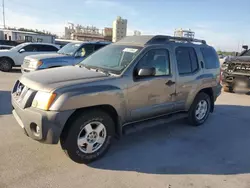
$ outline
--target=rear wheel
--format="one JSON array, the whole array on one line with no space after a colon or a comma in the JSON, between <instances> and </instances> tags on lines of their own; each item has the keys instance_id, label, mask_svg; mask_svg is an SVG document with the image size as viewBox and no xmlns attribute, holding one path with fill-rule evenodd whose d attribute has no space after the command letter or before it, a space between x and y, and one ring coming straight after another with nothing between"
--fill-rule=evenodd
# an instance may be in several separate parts
<instances>
[{"instance_id":1,"label":"rear wheel","mask_svg":"<svg viewBox=\"0 0 250 188\"><path fill-rule=\"evenodd\" d=\"M114 123L111 117L106 113L102 111L98 110L91 111L86 111L80 116L70 125L70 129L61 137L61 145L67 155L74 161L78 163L88 163L96 160L104 155L108 150L110 146L113 137L114 127Z\"/></svg>"},{"instance_id":2,"label":"rear wheel","mask_svg":"<svg viewBox=\"0 0 250 188\"><path fill-rule=\"evenodd\" d=\"M198 94L193 102L193 103L188 113L188 119L190 124L196 126L202 125L206 120L208 117L210 113L211 107L211 99L207 94L202 92Z\"/></svg>"},{"instance_id":3,"label":"rear wheel","mask_svg":"<svg viewBox=\"0 0 250 188\"><path fill-rule=\"evenodd\" d=\"M2 58L0 61L0 70L4 72L8 72L11 71L13 65L12 61L6 58Z\"/></svg>"}]
</instances>

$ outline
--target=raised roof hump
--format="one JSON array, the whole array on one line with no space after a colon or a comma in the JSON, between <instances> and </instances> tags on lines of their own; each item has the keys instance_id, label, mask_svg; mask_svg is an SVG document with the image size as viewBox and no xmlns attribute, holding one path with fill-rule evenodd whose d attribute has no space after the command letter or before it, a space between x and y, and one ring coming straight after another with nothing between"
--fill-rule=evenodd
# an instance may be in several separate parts
<instances>
[{"instance_id":1,"label":"raised roof hump","mask_svg":"<svg viewBox=\"0 0 250 188\"><path fill-rule=\"evenodd\" d=\"M172 41L173 42L184 42L197 43L206 44L206 41L204 40L190 38L184 37L175 37L171 36L157 35L158 36L154 36L150 41L149 40L147 44L160 44Z\"/></svg>"},{"instance_id":2,"label":"raised roof hump","mask_svg":"<svg viewBox=\"0 0 250 188\"><path fill-rule=\"evenodd\" d=\"M204 40L190 38L182 37L176 37L160 35L152 36L154 35L143 35L139 36L129 36L125 37L117 42L115 43L118 44L125 44L138 45L145 46L143 45L158 44L163 44L169 42L182 42L197 43L206 44L206 41Z\"/></svg>"},{"instance_id":3,"label":"raised roof hump","mask_svg":"<svg viewBox=\"0 0 250 188\"><path fill-rule=\"evenodd\" d=\"M147 35L143 35L139 36L127 36L116 42L116 44L126 44L135 45L139 45L143 46L155 36L151 35L153 36Z\"/></svg>"}]
</instances>

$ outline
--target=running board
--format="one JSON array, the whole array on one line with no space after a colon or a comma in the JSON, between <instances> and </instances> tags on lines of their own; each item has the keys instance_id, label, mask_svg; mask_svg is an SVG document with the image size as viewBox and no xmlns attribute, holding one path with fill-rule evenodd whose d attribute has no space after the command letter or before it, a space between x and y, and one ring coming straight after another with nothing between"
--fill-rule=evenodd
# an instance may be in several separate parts
<instances>
[{"instance_id":1,"label":"running board","mask_svg":"<svg viewBox=\"0 0 250 188\"><path fill-rule=\"evenodd\" d=\"M182 113L179 113L167 115L152 119L138 122L125 125L123 128L123 134L125 135L129 134L146 129L146 128L150 128L156 126L161 125L174 121L186 118L188 117L188 114L186 113L180 112Z\"/></svg>"}]
</instances>

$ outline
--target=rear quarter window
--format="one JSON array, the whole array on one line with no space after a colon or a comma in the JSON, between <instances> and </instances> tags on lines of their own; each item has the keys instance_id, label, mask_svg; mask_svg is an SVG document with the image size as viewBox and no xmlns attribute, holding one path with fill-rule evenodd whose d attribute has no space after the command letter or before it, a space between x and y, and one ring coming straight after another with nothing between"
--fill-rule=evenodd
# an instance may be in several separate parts
<instances>
[{"instance_id":1,"label":"rear quarter window","mask_svg":"<svg viewBox=\"0 0 250 188\"><path fill-rule=\"evenodd\" d=\"M218 57L214 49L212 48L202 48L200 49L202 54L206 70L207 69L215 69L220 67L220 63L219 62Z\"/></svg>"}]
</instances>

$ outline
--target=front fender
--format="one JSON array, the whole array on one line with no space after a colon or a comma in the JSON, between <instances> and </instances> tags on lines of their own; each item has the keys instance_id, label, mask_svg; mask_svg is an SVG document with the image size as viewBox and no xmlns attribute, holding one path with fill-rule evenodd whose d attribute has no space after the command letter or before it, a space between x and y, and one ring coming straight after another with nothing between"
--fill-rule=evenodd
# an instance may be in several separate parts
<instances>
[{"instance_id":1,"label":"front fender","mask_svg":"<svg viewBox=\"0 0 250 188\"><path fill-rule=\"evenodd\" d=\"M117 87L108 85L104 85L100 86L90 86L82 88L78 88L72 91L67 92L61 91L56 91L62 93L51 106L50 110L62 111L69 110L74 110L82 108L91 107L102 105L109 105L113 107L116 111L122 122L126 116L126 102L123 90Z\"/></svg>"}]
</instances>

